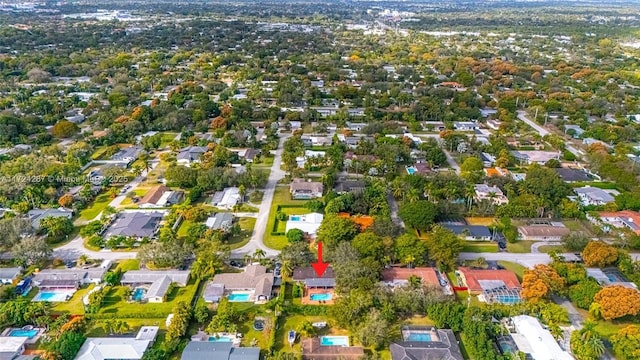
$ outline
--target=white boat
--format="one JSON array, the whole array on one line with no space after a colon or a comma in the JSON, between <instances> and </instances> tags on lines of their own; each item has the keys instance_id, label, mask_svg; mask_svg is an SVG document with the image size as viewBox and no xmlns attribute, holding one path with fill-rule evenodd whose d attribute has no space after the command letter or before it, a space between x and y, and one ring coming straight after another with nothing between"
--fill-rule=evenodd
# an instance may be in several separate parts
<instances>
[{"instance_id":1,"label":"white boat","mask_svg":"<svg viewBox=\"0 0 640 360\"><path fill-rule=\"evenodd\" d=\"M327 325L327 323L323 321L321 322L316 322L312 323L312 326L316 328L325 328Z\"/></svg>"},{"instance_id":2,"label":"white boat","mask_svg":"<svg viewBox=\"0 0 640 360\"><path fill-rule=\"evenodd\" d=\"M296 332L294 330L290 330L288 333L288 341L290 344L291 345L295 342L296 336Z\"/></svg>"}]
</instances>

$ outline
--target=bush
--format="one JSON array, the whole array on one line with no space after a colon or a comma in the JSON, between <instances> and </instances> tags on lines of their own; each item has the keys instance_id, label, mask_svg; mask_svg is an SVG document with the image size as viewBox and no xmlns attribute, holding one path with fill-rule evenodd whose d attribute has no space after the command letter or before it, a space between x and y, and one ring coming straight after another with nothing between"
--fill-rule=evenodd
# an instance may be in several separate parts
<instances>
[{"instance_id":1,"label":"bush","mask_svg":"<svg viewBox=\"0 0 640 360\"><path fill-rule=\"evenodd\" d=\"M304 233L302 230L293 228L295 229L290 229L286 234L288 241L292 243L302 241L304 238Z\"/></svg>"}]
</instances>

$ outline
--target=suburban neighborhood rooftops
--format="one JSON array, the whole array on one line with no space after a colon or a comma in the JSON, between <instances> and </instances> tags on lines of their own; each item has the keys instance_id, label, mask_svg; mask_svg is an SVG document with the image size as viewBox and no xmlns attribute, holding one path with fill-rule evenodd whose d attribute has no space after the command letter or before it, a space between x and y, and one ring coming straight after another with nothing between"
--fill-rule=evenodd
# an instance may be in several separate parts
<instances>
[{"instance_id":1,"label":"suburban neighborhood rooftops","mask_svg":"<svg viewBox=\"0 0 640 360\"><path fill-rule=\"evenodd\" d=\"M522 287L515 274L511 271L502 269L496 270L474 269L463 267L459 267L458 271L470 291L475 292L480 292L484 290L480 281L493 280L499 280L503 282L508 289L516 288L518 289Z\"/></svg>"},{"instance_id":2,"label":"suburban neighborhood rooftops","mask_svg":"<svg viewBox=\"0 0 640 360\"><path fill-rule=\"evenodd\" d=\"M120 213L106 231L104 237L108 238L114 236L139 237L152 237L155 235L160 223L164 217L164 213L156 211L150 212L134 211L136 212L124 212Z\"/></svg>"},{"instance_id":3,"label":"suburban neighborhood rooftops","mask_svg":"<svg viewBox=\"0 0 640 360\"><path fill-rule=\"evenodd\" d=\"M572 182L589 181L593 179L583 170L570 168L555 168L554 171L560 176L563 181L568 182Z\"/></svg>"},{"instance_id":4,"label":"suburban neighborhood rooftops","mask_svg":"<svg viewBox=\"0 0 640 360\"><path fill-rule=\"evenodd\" d=\"M171 282L175 282L183 286L188 283L190 272L187 270L130 270L124 273L120 282L124 284L142 284L146 283L150 284L166 276L170 278Z\"/></svg>"}]
</instances>

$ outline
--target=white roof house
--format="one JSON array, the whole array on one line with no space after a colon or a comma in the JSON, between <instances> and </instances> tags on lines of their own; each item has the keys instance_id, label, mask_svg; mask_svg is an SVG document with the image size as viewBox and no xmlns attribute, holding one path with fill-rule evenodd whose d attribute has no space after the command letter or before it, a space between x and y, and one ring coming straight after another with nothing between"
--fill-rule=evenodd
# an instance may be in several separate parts
<instances>
[{"instance_id":1,"label":"white roof house","mask_svg":"<svg viewBox=\"0 0 640 360\"><path fill-rule=\"evenodd\" d=\"M562 349L547 329L543 328L537 318L525 315L520 315L511 318L516 331L516 333L511 335L519 350L531 355L534 360L573 360L573 357Z\"/></svg>"},{"instance_id":2,"label":"white roof house","mask_svg":"<svg viewBox=\"0 0 640 360\"><path fill-rule=\"evenodd\" d=\"M87 338L80 350L75 358L77 360L103 360L110 359L137 360L142 358L146 350L154 341L158 331L158 326L142 326L136 337L121 337Z\"/></svg>"},{"instance_id":3,"label":"white roof house","mask_svg":"<svg viewBox=\"0 0 640 360\"><path fill-rule=\"evenodd\" d=\"M15 358L20 355L24 352L25 348L24 343L30 338L26 337L22 337L2 336L0 339L0 360L10 360Z\"/></svg>"},{"instance_id":4,"label":"white roof house","mask_svg":"<svg viewBox=\"0 0 640 360\"><path fill-rule=\"evenodd\" d=\"M615 201L615 198L611 194L604 190L599 188L586 186L587 187L575 188L573 190L578 196L580 200L581 204L588 206L589 205L594 205L598 206L603 205Z\"/></svg>"},{"instance_id":5,"label":"white roof house","mask_svg":"<svg viewBox=\"0 0 640 360\"><path fill-rule=\"evenodd\" d=\"M479 201L484 200L488 200L497 205L504 204L508 203L508 199L501 190L501 189L496 186L490 186L486 184L475 184L475 198Z\"/></svg>"},{"instance_id":6,"label":"white roof house","mask_svg":"<svg viewBox=\"0 0 640 360\"><path fill-rule=\"evenodd\" d=\"M290 229L298 229L303 231L311 236L315 236L316 233L321 224L324 217L322 214L316 213L311 213L304 215L293 215L289 216L289 219L286 224L286 229L287 233Z\"/></svg>"},{"instance_id":7,"label":"white roof house","mask_svg":"<svg viewBox=\"0 0 640 360\"><path fill-rule=\"evenodd\" d=\"M233 208L240 200L239 188L235 187L228 187L221 192L217 192L214 196L212 201L212 205L216 207L229 210Z\"/></svg>"}]
</instances>

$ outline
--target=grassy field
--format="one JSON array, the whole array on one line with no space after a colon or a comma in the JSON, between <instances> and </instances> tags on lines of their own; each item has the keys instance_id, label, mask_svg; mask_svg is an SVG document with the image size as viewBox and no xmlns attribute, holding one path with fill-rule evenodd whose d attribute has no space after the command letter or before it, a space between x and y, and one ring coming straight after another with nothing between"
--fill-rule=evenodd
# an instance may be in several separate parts
<instances>
[{"instance_id":1,"label":"grassy field","mask_svg":"<svg viewBox=\"0 0 640 360\"><path fill-rule=\"evenodd\" d=\"M98 147L94 152L91 157L94 160L100 160L106 151L108 147L106 146L100 146L102 147Z\"/></svg>"},{"instance_id":2,"label":"grassy field","mask_svg":"<svg viewBox=\"0 0 640 360\"><path fill-rule=\"evenodd\" d=\"M498 252L498 247L497 243L493 242L484 242L466 241L464 247L462 251L465 252L483 253L484 252L493 253Z\"/></svg>"},{"instance_id":3,"label":"grassy field","mask_svg":"<svg viewBox=\"0 0 640 360\"><path fill-rule=\"evenodd\" d=\"M290 315L285 318L284 322L277 330L275 348L282 352L287 352L300 353L301 351L300 339L299 335L294 344L291 348L287 340L289 330L297 330L305 320L311 322L325 321L329 322L329 326L319 332L319 335L349 335L347 330L332 327L328 318L324 316L314 316ZM353 337L349 338L353 340Z\"/></svg>"},{"instance_id":4,"label":"grassy field","mask_svg":"<svg viewBox=\"0 0 640 360\"><path fill-rule=\"evenodd\" d=\"M554 251L558 251L562 252L565 251L564 246L560 245L543 245L545 246L541 246L537 249L542 253L548 253Z\"/></svg>"},{"instance_id":5,"label":"grassy field","mask_svg":"<svg viewBox=\"0 0 640 360\"><path fill-rule=\"evenodd\" d=\"M142 198L149 191L149 187L138 187L132 191L135 193L136 197ZM132 199L128 197L127 197L122 201L121 206L123 206L132 205L137 207L138 206L134 203L133 203Z\"/></svg>"},{"instance_id":6,"label":"grassy field","mask_svg":"<svg viewBox=\"0 0 640 360\"><path fill-rule=\"evenodd\" d=\"M143 304L135 302L128 302L126 295L128 288L127 286L115 286L109 291L105 297L103 307L98 311L102 314L112 314L119 317L133 317L137 314L149 313L155 315L149 317L166 316L170 313L177 302L182 301L190 303L199 289L194 280L192 280L184 287L177 287L171 293L167 294L167 301L161 303L147 304Z\"/></svg>"},{"instance_id":7,"label":"grassy field","mask_svg":"<svg viewBox=\"0 0 640 360\"><path fill-rule=\"evenodd\" d=\"M507 251L511 253L530 253L532 244L536 242L535 241L525 240L519 240L514 243L507 243Z\"/></svg>"},{"instance_id":8,"label":"grassy field","mask_svg":"<svg viewBox=\"0 0 640 360\"><path fill-rule=\"evenodd\" d=\"M136 270L140 269L140 265L139 260L135 259L131 259L127 260L123 260L118 263L115 270L119 270L123 273L130 270Z\"/></svg>"},{"instance_id":9,"label":"grassy field","mask_svg":"<svg viewBox=\"0 0 640 360\"><path fill-rule=\"evenodd\" d=\"M265 234L264 242L268 247L279 250L285 247L288 243L286 236L276 236L270 235L276 221L275 216L278 205L299 205L301 208L286 208L282 210L289 215L304 214L309 212L304 208L305 200L292 200L287 186L280 185L276 187L273 200L271 206ZM282 227L283 231L284 227Z\"/></svg>"},{"instance_id":10,"label":"grassy field","mask_svg":"<svg viewBox=\"0 0 640 360\"><path fill-rule=\"evenodd\" d=\"M73 315L84 315L84 306L82 300L85 295L92 289L94 288L95 284L91 284L84 287L75 292L70 300L66 302L58 302L54 303L52 308L54 312L62 313L67 312Z\"/></svg>"},{"instance_id":11,"label":"grassy field","mask_svg":"<svg viewBox=\"0 0 640 360\"><path fill-rule=\"evenodd\" d=\"M231 238L228 243L232 250L237 249L245 245L249 242L255 226L256 218L240 218L238 220L241 230L240 234Z\"/></svg>"},{"instance_id":12,"label":"grassy field","mask_svg":"<svg viewBox=\"0 0 640 360\"><path fill-rule=\"evenodd\" d=\"M582 232L586 234L587 236L591 236L595 235L591 228L591 225L585 220L580 220L574 219L576 220L566 220L562 221L564 225L568 228L573 232Z\"/></svg>"},{"instance_id":13,"label":"grassy field","mask_svg":"<svg viewBox=\"0 0 640 360\"><path fill-rule=\"evenodd\" d=\"M128 324L130 329L128 333L130 335L135 335L139 331L140 327L145 326L158 326L161 330L165 330L165 318L152 318L148 319L132 318L119 318L117 319L122 320ZM92 337L103 337L111 334L106 333L103 327L104 320L98 320L89 322L89 326L87 336Z\"/></svg>"},{"instance_id":14,"label":"grassy field","mask_svg":"<svg viewBox=\"0 0 640 360\"><path fill-rule=\"evenodd\" d=\"M498 261L498 264L502 266L506 269L511 271L515 273L520 281L522 281L523 274L526 269L525 267L519 264L511 262L505 261Z\"/></svg>"},{"instance_id":15,"label":"grassy field","mask_svg":"<svg viewBox=\"0 0 640 360\"><path fill-rule=\"evenodd\" d=\"M91 206L85 209L80 212L80 218L84 220L91 221L107 207L112 200L108 194L102 194L97 196Z\"/></svg>"}]
</instances>

